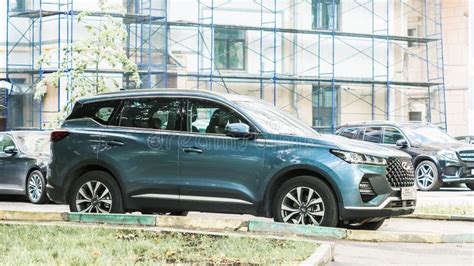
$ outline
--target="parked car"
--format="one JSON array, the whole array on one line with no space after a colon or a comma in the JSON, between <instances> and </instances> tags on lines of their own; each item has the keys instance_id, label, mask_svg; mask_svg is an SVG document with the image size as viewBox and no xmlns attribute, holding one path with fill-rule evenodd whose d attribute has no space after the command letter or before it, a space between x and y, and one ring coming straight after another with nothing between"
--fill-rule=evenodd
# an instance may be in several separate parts
<instances>
[{"instance_id":1,"label":"parked car","mask_svg":"<svg viewBox=\"0 0 474 266\"><path fill-rule=\"evenodd\" d=\"M474 144L474 136L458 136L460 137L456 137L455 139L461 142L469 143L470 144Z\"/></svg>"},{"instance_id":2,"label":"parked car","mask_svg":"<svg viewBox=\"0 0 474 266\"><path fill-rule=\"evenodd\" d=\"M17 195L26 195L32 203L44 203L48 201L46 193L46 184L47 162L49 158L49 144L50 133L39 131L9 131L7 132L0 132L0 194Z\"/></svg>"},{"instance_id":3,"label":"parked car","mask_svg":"<svg viewBox=\"0 0 474 266\"><path fill-rule=\"evenodd\" d=\"M335 134L352 139L362 140L387 146L396 147L412 156L415 172L416 184L420 190L437 190L444 184L456 184L465 183L472 191L474 188L474 146L458 142L439 128L430 124L422 123L398 123L386 121L371 121L367 122L358 122L346 124L338 128Z\"/></svg>"},{"instance_id":4,"label":"parked car","mask_svg":"<svg viewBox=\"0 0 474 266\"><path fill-rule=\"evenodd\" d=\"M330 226L355 224L366 229L376 229L389 217L412 213L415 207L416 195L411 157L395 149L369 145L335 136L322 136L301 122L267 103L250 97L182 89L178 90L145 90L106 94L79 100L61 128L51 133L52 160L49 165L48 193L53 201L68 204L72 212L122 213L128 211L157 212L173 212L198 211L249 214L273 218L279 222Z\"/></svg>"}]
</instances>

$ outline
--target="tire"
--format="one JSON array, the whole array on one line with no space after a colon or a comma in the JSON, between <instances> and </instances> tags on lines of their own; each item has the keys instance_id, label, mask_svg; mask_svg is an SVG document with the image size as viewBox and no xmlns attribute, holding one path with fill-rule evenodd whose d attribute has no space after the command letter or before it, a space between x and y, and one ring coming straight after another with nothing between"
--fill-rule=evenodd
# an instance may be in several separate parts
<instances>
[{"instance_id":1,"label":"tire","mask_svg":"<svg viewBox=\"0 0 474 266\"><path fill-rule=\"evenodd\" d=\"M46 181L42 173L38 170L33 170L28 176L26 180L26 195L28 199L31 203L38 204L42 204L46 203L50 200L49 199L46 192Z\"/></svg>"},{"instance_id":2,"label":"tire","mask_svg":"<svg viewBox=\"0 0 474 266\"><path fill-rule=\"evenodd\" d=\"M474 183L467 183L465 184L470 190L474 190Z\"/></svg>"},{"instance_id":3,"label":"tire","mask_svg":"<svg viewBox=\"0 0 474 266\"><path fill-rule=\"evenodd\" d=\"M333 227L337 225L338 219L337 199L331 189L326 183L319 179L311 176L300 176L289 180L280 186L274 198L273 205L273 214L275 222L316 225Z\"/></svg>"},{"instance_id":4,"label":"tire","mask_svg":"<svg viewBox=\"0 0 474 266\"><path fill-rule=\"evenodd\" d=\"M123 202L119 186L111 175L102 171L92 171L84 174L74 183L68 195L68 199L69 207L71 212L100 213L124 213Z\"/></svg>"},{"instance_id":5,"label":"tire","mask_svg":"<svg viewBox=\"0 0 474 266\"><path fill-rule=\"evenodd\" d=\"M416 168L415 173L415 179L418 189L424 191L434 191L439 190L442 184L440 180L438 170L435 164L431 161L426 160L419 163Z\"/></svg>"},{"instance_id":6,"label":"tire","mask_svg":"<svg viewBox=\"0 0 474 266\"><path fill-rule=\"evenodd\" d=\"M375 222L371 222L360 225L343 225L339 226L341 227L354 230L376 230L380 228L383 224L385 220L386 219L382 219L382 220Z\"/></svg>"}]
</instances>

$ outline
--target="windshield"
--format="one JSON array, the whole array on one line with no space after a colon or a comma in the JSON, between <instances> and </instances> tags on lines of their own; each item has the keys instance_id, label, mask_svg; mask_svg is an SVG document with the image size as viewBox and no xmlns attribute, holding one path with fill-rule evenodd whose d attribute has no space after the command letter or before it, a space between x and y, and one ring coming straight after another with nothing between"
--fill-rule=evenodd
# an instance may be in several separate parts
<instances>
[{"instance_id":1,"label":"windshield","mask_svg":"<svg viewBox=\"0 0 474 266\"><path fill-rule=\"evenodd\" d=\"M420 126L410 126L404 127L404 132L412 142L419 144L426 143L452 142L456 142L456 140L443 131L436 127L432 126L418 125Z\"/></svg>"},{"instance_id":2,"label":"windshield","mask_svg":"<svg viewBox=\"0 0 474 266\"><path fill-rule=\"evenodd\" d=\"M15 137L18 141L20 143L18 143L21 147L26 153L41 154L50 154L50 146L49 139L50 135L46 133L39 133L23 132L25 133L16 134Z\"/></svg>"},{"instance_id":3,"label":"windshield","mask_svg":"<svg viewBox=\"0 0 474 266\"><path fill-rule=\"evenodd\" d=\"M316 137L320 135L310 127L306 125L302 121L271 105L262 101L236 101L235 103L244 109L263 127L265 132L273 134L290 135L309 137Z\"/></svg>"}]
</instances>

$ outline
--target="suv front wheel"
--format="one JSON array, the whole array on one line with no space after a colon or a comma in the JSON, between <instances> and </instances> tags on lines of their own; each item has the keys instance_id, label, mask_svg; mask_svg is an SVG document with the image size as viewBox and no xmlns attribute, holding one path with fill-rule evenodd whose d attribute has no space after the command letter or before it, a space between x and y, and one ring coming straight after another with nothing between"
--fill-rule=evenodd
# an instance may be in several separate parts
<instances>
[{"instance_id":1,"label":"suv front wheel","mask_svg":"<svg viewBox=\"0 0 474 266\"><path fill-rule=\"evenodd\" d=\"M336 199L330 187L323 181L314 177L308 176L301 176L289 180L280 187L277 192L273 204L274 221L279 222L312 225L328 226L333 227L337 225L338 221L337 204Z\"/></svg>"},{"instance_id":2,"label":"suv front wheel","mask_svg":"<svg viewBox=\"0 0 474 266\"><path fill-rule=\"evenodd\" d=\"M119 187L112 176L105 172L101 171L92 171L84 174L75 182L69 194L69 206L71 212L98 213L124 213L122 199Z\"/></svg>"},{"instance_id":3,"label":"suv front wheel","mask_svg":"<svg viewBox=\"0 0 474 266\"><path fill-rule=\"evenodd\" d=\"M415 171L415 178L417 186L420 190L425 191L433 191L437 190L441 187L441 183L439 179L438 169L435 164L431 161L425 160L418 164Z\"/></svg>"}]
</instances>

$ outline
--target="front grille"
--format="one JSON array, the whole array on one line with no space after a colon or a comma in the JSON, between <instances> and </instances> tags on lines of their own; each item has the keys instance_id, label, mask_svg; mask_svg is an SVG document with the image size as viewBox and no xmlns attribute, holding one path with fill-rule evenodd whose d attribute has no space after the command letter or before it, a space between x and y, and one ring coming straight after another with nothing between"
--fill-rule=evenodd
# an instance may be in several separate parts
<instances>
[{"instance_id":1,"label":"front grille","mask_svg":"<svg viewBox=\"0 0 474 266\"><path fill-rule=\"evenodd\" d=\"M386 177L391 187L397 188L400 187L409 187L414 186L414 171L412 163L410 158L402 158L392 157L387 159L387 173Z\"/></svg>"},{"instance_id":2,"label":"front grille","mask_svg":"<svg viewBox=\"0 0 474 266\"><path fill-rule=\"evenodd\" d=\"M460 157L462 161L469 162L474 162L474 150L470 150L472 151L460 151L459 153L459 157Z\"/></svg>"}]
</instances>

